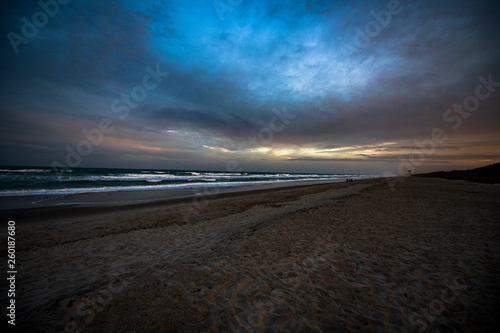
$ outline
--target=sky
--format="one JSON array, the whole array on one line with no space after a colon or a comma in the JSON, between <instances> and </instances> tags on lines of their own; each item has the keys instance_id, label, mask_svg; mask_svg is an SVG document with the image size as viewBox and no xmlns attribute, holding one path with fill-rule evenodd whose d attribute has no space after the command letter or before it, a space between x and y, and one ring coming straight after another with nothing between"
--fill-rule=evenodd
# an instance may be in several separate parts
<instances>
[{"instance_id":1,"label":"sky","mask_svg":"<svg viewBox=\"0 0 500 333\"><path fill-rule=\"evenodd\" d=\"M95 167L323 173L402 174L410 170L417 172L470 168L500 162L500 1L423 0L255 1L246 0L164 1L42 0L38 1L3 1L1 5L0 105L1 165L20 165L66 167Z\"/></svg>"}]
</instances>

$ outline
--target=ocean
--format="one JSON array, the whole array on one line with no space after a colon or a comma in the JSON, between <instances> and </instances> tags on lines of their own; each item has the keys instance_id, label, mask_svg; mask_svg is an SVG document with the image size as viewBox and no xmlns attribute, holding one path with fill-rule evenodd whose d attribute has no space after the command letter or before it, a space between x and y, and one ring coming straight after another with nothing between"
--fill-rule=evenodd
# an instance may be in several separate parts
<instances>
[{"instance_id":1,"label":"ocean","mask_svg":"<svg viewBox=\"0 0 500 333\"><path fill-rule=\"evenodd\" d=\"M17 196L55 194L65 194L143 190L170 189L218 186L259 185L274 182L286 182L318 180L344 181L349 178L354 179L371 178L375 175L345 174L304 174L261 172L227 172L205 171L166 170L130 169L91 168L75 168L63 170L55 170L49 167L24 167L0 166L0 196Z\"/></svg>"}]
</instances>

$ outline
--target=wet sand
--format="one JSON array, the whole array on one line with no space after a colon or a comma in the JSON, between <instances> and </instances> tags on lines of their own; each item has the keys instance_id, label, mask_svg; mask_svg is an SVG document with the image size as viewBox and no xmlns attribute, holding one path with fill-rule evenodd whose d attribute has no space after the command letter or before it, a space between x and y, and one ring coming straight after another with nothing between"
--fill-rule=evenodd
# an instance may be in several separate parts
<instances>
[{"instance_id":1,"label":"wet sand","mask_svg":"<svg viewBox=\"0 0 500 333\"><path fill-rule=\"evenodd\" d=\"M371 180L214 196L211 200L157 203L97 212L86 216L68 215L38 223L18 223L16 236L18 274L16 302L19 306L16 321L19 329L31 328L35 331L129 332L138 331L207 332L341 332L496 331L500 324L496 311L500 304L500 186L437 179L408 178L392 192L383 180Z\"/></svg>"}]
</instances>

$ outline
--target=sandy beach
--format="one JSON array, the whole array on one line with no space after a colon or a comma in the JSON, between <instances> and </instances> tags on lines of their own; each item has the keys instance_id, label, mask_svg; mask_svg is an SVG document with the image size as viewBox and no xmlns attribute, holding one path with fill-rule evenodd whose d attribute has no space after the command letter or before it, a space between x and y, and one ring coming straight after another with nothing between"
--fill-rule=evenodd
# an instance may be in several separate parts
<instances>
[{"instance_id":1,"label":"sandy beach","mask_svg":"<svg viewBox=\"0 0 500 333\"><path fill-rule=\"evenodd\" d=\"M110 210L96 210L84 215L66 210L62 215L55 210L38 212L29 223L16 219L16 260L18 272L16 282L16 327L19 331L70 332L138 332L146 331L169 332L447 332L496 331L500 326L496 312L500 307L500 186L429 178L406 178L392 193L384 180L362 180L353 182L270 189L253 192L215 195L202 202L191 199L152 203ZM6 240L5 228L2 232L2 243ZM8 285L3 279L2 291Z\"/></svg>"}]
</instances>

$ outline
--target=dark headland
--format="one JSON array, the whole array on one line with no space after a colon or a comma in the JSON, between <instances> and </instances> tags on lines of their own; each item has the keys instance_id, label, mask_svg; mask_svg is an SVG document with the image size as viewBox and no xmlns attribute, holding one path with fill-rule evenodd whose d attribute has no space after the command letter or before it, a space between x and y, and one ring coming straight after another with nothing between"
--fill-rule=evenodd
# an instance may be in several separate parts
<instances>
[{"instance_id":1,"label":"dark headland","mask_svg":"<svg viewBox=\"0 0 500 333\"><path fill-rule=\"evenodd\" d=\"M452 180L462 180L479 183L494 184L500 184L500 163L490 165L474 169L466 170L455 170L446 172L444 171L434 172L422 174L417 174L414 176L421 177L438 178L442 178Z\"/></svg>"}]
</instances>

